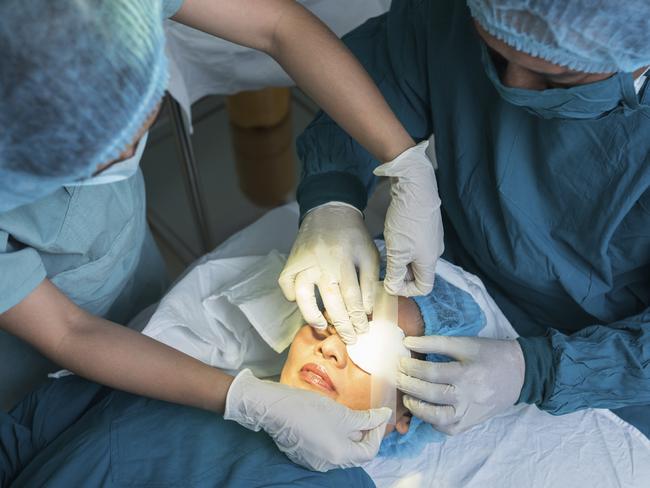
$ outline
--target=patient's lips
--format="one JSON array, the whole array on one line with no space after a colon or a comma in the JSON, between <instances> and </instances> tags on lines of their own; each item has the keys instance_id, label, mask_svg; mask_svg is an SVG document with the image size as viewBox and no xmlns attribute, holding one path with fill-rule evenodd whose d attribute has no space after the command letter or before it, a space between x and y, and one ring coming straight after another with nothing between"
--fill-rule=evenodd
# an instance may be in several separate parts
<instances>
[{"instance_id":1,"label":"patient's lips","mask_svg":"<svg viewBox=\"0 0 650 488\"><path fill-rule=\"evenodd\" d=\"M314 363L307 363L300 369L300 376L302 380L306 382L321 388L329 392L335 392L336 389L331 379L323 367Z\"/></svg>"}]
</instances>

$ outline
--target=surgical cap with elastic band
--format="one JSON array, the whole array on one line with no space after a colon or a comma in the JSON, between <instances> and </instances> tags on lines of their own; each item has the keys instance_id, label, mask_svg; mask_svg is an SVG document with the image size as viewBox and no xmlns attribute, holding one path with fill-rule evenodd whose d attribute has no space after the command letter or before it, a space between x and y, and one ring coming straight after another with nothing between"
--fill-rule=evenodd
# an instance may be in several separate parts
<instances>
[{"instance_id":1,"label":"surgical cap with elastic band","mask_svg":"<svg viewBox=\"0 0 650 488\"><path fill-rule=\"evenodd\" d=\"M650 2L646 0L627 0L623 2L603 0L467 0L472 15L486 31L515 49L576 71L597 73L630 72L650 64L650 29L647 22L650 17Z\"/></svg>"},{"instance_id":2,"label":"surgical cap with elastic band","mask_svg":"<svg viewBox=\"0 0 650 488\"><path fill-rule=\"evenodd\" d=\"M3 56L0 71L0 213L46 196L67 183L90 176L98 166L114 159L130 145L163 96L168 80L168 73L164 47L163 16L167 12L161 0L4 0L0 4L0 42Z\"/></svg>"}]
</instances>

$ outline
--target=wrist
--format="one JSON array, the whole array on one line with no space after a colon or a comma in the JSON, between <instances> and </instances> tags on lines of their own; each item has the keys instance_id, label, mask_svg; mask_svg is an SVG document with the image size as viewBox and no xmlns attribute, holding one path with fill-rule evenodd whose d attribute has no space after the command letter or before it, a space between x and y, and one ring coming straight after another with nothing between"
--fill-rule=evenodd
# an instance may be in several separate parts
<instances>
[{"instance_id":1,"label":"wrist","mask_svg":"<svg viewBox=\"0 0 650 488\"><path fill-rule=\"evenodd\" d=\"M378 160L384 163L392 161L396 159L409 150L416 146L416 144L407 132L405 130L399 139L389 141L383 149L378 155Z\"/></svg>"},{"instance_id":2,"label":"wrist","mask_svg":"<svg viewBox=\"0 0 650 488\"><path fill-rule=\"evenodd\" d=\"M306 212L303 218L312 213L320 209L336 207L343 208L348 208L359 215L363 218L364 216L363 212L354 206L350 204L345 202L335 201L331 201L317 206L312 208Z\"/></svg>"},{"instance_id":3,"label":"wrist","mask_svg":"<svg viewBox=\"0 0 650 488\"><path fill-rule=\"evenodd\" d=\"M255 382L260 382L249 369L244 369L237 374L231 381L226 394L224 413L224 420L232 420L249 429L259 431L260 427L258 420L260 417L257 411L257 403L246 397L247 392L257 391Z\"/></svg>"},{"instance_id":4,"label":"wrist","mask_svg":"<svg viewBox=\"0 0 650 488\"><path fill-rule=\"evenodd\" d=\"M339 171L330 171L330 172L315 174L305 177L300 183L298 188L296 197L300 207L300 221L302 221L308 211L319 206L333 201L342 202L350 205L361 211L366 208L368 195L365 187L361 181L354 175L350 173Z\"/></svg>"},{"instance_id":5,"label":"wrist","mask_svg":"<svg viewBox=\"0 0 650 488\"><path fill-rule=\"evenodd\" d=\"M524 382L517 403L535 404L540 405L550 395L554 379L553 350L550 336L546 335L541 337L521 337L517 338L520 347L523 355L525 365Z\"/></svg>"}]
</instances>

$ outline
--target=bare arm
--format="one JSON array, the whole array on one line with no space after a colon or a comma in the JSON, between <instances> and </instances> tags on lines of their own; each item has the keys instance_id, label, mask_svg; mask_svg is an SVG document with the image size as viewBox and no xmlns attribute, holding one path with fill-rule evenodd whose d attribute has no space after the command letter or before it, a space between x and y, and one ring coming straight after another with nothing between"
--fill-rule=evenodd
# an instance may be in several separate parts
<instances>
[{"instance_id":1,"label":"bare arm","mask_svg":"<svg viewBox=\"0 0 650 488\"><path fill-rule=\"evenodd\" d=\"M226 374L176 350L130 329L88 314L73 303L46 278L24 301L0 315L0 328L28 342L53 361L83 377L114 388L149 397L223 413L227 393L233 378Z\"/></svg>"},{"instance_id":2,"label":"bare arm","mask_svg":"<svg viewBox=\"0 0 650 488\"><path fill-rule=\"evenodd\" d=\"M292 0L186 0L174 20L227 40L265 52L275 58L300 87L308 93L334 120L382 163L393 159L415 143L395 116L372 80L357 60L345 46L322 22L299 4Z\"/></svg>"}]
</instances>

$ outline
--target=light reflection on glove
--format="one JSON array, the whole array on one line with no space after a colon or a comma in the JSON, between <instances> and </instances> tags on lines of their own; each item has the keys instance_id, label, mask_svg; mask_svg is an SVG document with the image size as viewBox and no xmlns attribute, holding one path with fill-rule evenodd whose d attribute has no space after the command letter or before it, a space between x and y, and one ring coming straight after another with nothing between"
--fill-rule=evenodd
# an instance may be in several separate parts
<instances>
[{"instance_id":1,"label":"light reflection on glove","mask_svg":"<svg viewBox=\"0 0 650 488\"><path fill-rule=\"evenodd\" d=\"M367 315L372 313L375 284L379 278L379 255L366 227L361 212L351 205L339 202L331 202L312 210L305 216L286 264L278 281L288 301L296 301L306 322L318 328L325 328L328 324L318 307L314 288L317 284L324 305L334 326L344 342L355 343L357 333L364 333L368 327Z\"/></svg>"},{"instance_id":2,"label":"light reflection on glove","mask_svg":"<svg viewBox=\"0 0 650 488\"><path fill-rule=\"evenodd\" d=\"M426 141L406 151L395 159L376 168L373 174L391 178L391 202L386 215L384 233L387 256L386 274L384 284L387 291L394 295L408 296L425 295L432 290L435 274L435 266L444 249L443 230L437 184L434 169L435 161L431 161L427 155L427 148L430 142ZM433 147L428 151L435 158Z\"/></svg>"},{"instance_id":3,"label":"light reflection on glove","mask_svg":"<svg viewBox=\"0 0 650 488\"><path fill-rule=\"evenodd\" d=\"M441 354L452 358L452 362L431 362L408 358L402 359L396 386L406 394L403 398L403 403L414 415L431 424L435 429L448 434L460 433L513 406L519 397L524 382L525 362L521 348L517 340L501 340L473 337L426 336L422 337L409 337L404 340L404 346L415 352L429 354Z\"/></svg>"},{"instance_id":4,"label":"light reflection on glove","mask_svg":"<svg viewBox=\"0 0 650 488\"><path fill-rule=\"evenodd\" d=\"M258 379L247 369L240 372L233 381L228 392L224 417L254 431L264 430L271 436L281 451L294 462L310 469L318 471L359 466L375 457L379 449L391 411L387 408L359 411L352 410L320 394L287 386L274 382Z\"/></svg>"}]
</instances>

